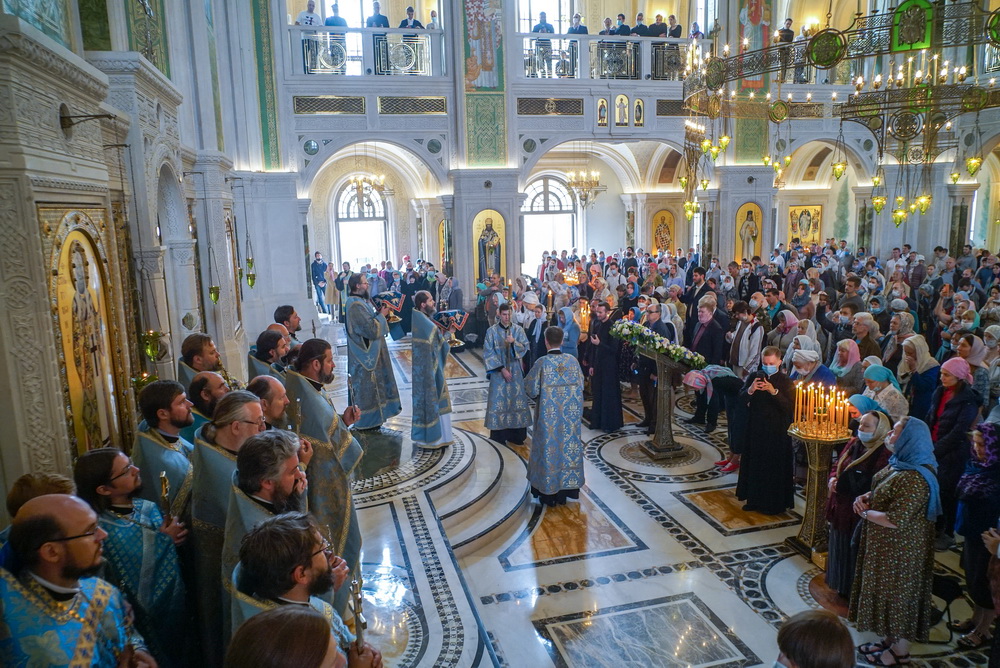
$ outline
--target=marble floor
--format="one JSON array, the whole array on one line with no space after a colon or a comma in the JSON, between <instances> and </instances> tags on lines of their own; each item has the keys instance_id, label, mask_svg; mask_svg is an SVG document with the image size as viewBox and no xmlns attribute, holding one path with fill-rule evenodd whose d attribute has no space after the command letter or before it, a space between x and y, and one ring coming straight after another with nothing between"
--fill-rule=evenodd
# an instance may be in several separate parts
<instances>
[{"instance_id":1,"label":"marble floor","mask_svg":"<svg viewBox=\"0 0 1000 668\"><path fill-rule=\"evenodd\" d=\"M543 508L529 497L525 459L531 446L502 446L488 440L483 424L487 383L479 350L454 354L446 370L452 399L456 444L438 452L414 449L410 441L410 345L407 338L389 345L404 410L379 433L365 435L366 453L353 489L364 542L362 558L368 639L382 650L388 667L505 666L520 668L631 666L770 666L777 656L776 631L782 620L799 611L823 606L844 613L843 603L824 588L820 570L783 544L797 532L805 506L800 493L794 511L775 517L743 512L734 495L737 474L721 474L712 464L726 452L725 429L708 435L679 421L673 429L686 450L683 456L667 464L650 462L638 447L645 438L631 425L641 419L636 399L625 400L625 428L609 435L584 429L586 485L578 501L555 509ZM953 643L915 646L913 666L985 666L986 652L957 650ZM338 377L332 392L341 410L346 402L346 350L342 332L333 324L322 333L338 344ZM958 551L938 554L940 572L961 575ZM676 420L690 416L690 396L678 398ZM968 616L968 606L960 601L952 606L956 619ZM948 640L943 623L932 631L932 639ZM856 633L858 644L871 638Z\"/></svg>"}]
</instances>

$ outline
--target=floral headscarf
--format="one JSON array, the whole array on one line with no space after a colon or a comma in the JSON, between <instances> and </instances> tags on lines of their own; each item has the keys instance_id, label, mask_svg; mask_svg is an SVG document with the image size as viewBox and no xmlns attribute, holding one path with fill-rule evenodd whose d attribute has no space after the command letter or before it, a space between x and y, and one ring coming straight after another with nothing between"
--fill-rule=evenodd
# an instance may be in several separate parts
<instances>
[{"instance_id":1,"label":"floral headscarf","mask_svg":"<svg viewBox=\"0 0 1000 668\"><path fill-rule=\"evenodd\" d=\"M973 446L969 461L962 476L959 480L957 489L960 499L992 499L1000 495L1000 432L997 424L982 422L975 428L982 436L984 445L985 457L984 461L979 461Z\"/></svg>"}]
</instances>

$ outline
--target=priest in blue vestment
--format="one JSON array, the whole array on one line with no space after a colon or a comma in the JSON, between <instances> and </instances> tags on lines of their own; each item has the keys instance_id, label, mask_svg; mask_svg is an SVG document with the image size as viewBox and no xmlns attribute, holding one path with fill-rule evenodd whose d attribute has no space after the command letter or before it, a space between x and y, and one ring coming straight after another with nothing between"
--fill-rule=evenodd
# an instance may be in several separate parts
<instances>
[{"instance_id":1,"label":"priest in blue vestment","mask_svg":"<svg viewBox=\"0 0 1000 668\"><path fill-rule=\"evenodd\" d=\"M190 518L190 502L193 477L190 459L194 446L180 435L181 430L193 423L192 403L187 399L185 389L180 383L168 380L157 380L144 387L138 397L139 410L144 419L137 432L132 452L133 462L141 469L158 478L161 471L165 472L170 486L170 514L178 517L187 524ZM151 485L143 488L140 497L155 503L159 501L159 487Z\"/></svg>"},{"instance_id":2,"label":"priest in blue vestment","mask_svg":"<svg viewBox=\"0 0 1000 668\"><path fill-rule=\"evenodd\" d=\"M193 458L194 469L192 503L196 588L199 624L204 636L204 652L211 662L221 662L224 652L222 637L224 625L222 567L222 554L231 479L236 467L237 454L247 439L263 430L264 424L261 405L257 396L245 390L239 390L229 393L219 401L212 421L203 425L196 437Z\"/></svg>"},{"instance_id":3,"label":"priest in blue vestment","mask_svg":"<svg viewBox=\"0 0 1000 668\"><path fill-rule=\"evenodd\" d=\"M106 577L122 591L132 605L136 626L162 668L186 666L195 659L194 646L189 642L177 642L178 638L190 638L195 632L186 608L185 589L176 548L187 540L188 530L177 518L164 518L156 504L136 497L144 482L141 473L126 454L115 448L101 448L86 452L77 459L74 472L78 496L86 501L98 515L98 524L108 534L103 543ZM151 479L148 484L156 486L158 481Z\"/></svg>"},{"instance_id":4,"label":"priest in blue vestment","mask_svg":"<svg viewBox=\"0 0 1000 668\"><path fill-rule=\"evenodd\" d=\"M255 345L248 354L248 373L250 379L263 375L271 375L283 381L285 369L283 360L288 354L290 347L284 336L276 330L267 329L258 336Z\"/></svg>"},{"instance_id":5,"label":"priest in blue vestment","mask_svg":"<svg viewBox=\"0 0 1000 668\"><path fill-rule=\"evenodd\" d=\"M484 341L483 358L489 382L487 410L484 422L492 440L502 443L509 441L518 445L524 444L527 434L527 428L531 423L531 412L528 398L525 392L521 360L529 353L529 343L523 329L512 323L512 309L510 304L501 304L498 309L498 322L488 329Z\"/></svg>"},{"instance_id":6,"label":"priest in blue vestment","mask_svg":"<svg viewBox=\"0 0 1000 668\"><path fill-rule=\"evenodd\" d=\"M181 358L178 363L177 379L185 389L189 387L196 374L203 371L215 371L221 369L221 357L214 342L209 335L202 333L192 333L182 342L181 353Z\"/></svg>"},{"instance_id":7,"label":"priest in blue vestment","mask_svg":"<svg viewBox=\"0 0 1000 668\"><path fill-rule=\"evenodd\" d=\"M534 428L528 466L528 475L532 494L546 505L564 504L568 498L579 499L579 490L584 485L583 446L581 438L581 425L583 406L583 375L579 364L575 358L561 351L564 333L560 327L552 326L545 330L547 353L534 364L525 380L526 394L536 400Z\"/></svg>"},{"instance_id":8,"label":"priest in blue vestment","mask_svg":"<svg viewBox=\"0 0 1000 668\"><path fill-rule=\"evenodd\" d=\"M211 420L218 402L230 389L224 378L219 373L211 371L198 372L187 389L187 396L193 405L192 411L193 423L181 430L180 435L184 440L193 443L195 439L195 435L202 425Z\"/></svg>"},{"instance_id":9,"label":"priest in blue vestment","mask_svg":"<svg viewBox=\"0 0 1000 668\"><path fill-rule=\"evenodd\" d=\"M238 564L234 569L232 578L235 585L231 591L232 627L233 632L247 619L263 611L282 605L308 605L321 613L330 625L333 639L345 656L355 638L336 611L324 600L332 589L350 591L345 585L349 574L347 568L334 560L332 546L322 534L322 528L311 515L301 512L289 512L267 518L248 532L240 547Z\"/></svg>"},{"instance_id":10,"label":"priest in blue vestment","mask_svg":"<svg viewBox=\"0 0 1000 668\"><path fill-rule=\"evenodd\" d=\"M411 438L418 447L432 449L442 448L454 442L451 427L451 403L445 376L445 369L450 350L449 342L433 319L436 310L433 296L428 291L418 291L414 297L414 311L412 317L412 383L413 413L411 431Z\"/></svg>"},{"instance_id":11,"label":"priest in blue vestment","mask_svg":"<svg viewBox=\"0 0 1000 668\"><path fill-rule=\"evenodd\" d=\"M350 479L363 454L363 450L349 428L360 417L361 411L357 406L350 406L339 416L330 398L323 387L334 380L334 362L330 343L321 339L311 339L302 344L294 370L288 369L286 376L286 390L290 403L287 411L297 436L311 441L313 453L308 469L310 483L307 489L308 503L321 527L328 531L334 553L343 557L352 573L358 570L361 547L361 534L353 502ZM342 613L346 608L348 595L347 590L337 590L333 606Z\"/></svg>"},{"instance_id":12,"label":"priest in blue vestment","mask_svg":"<svg viewBox=\"0 0 1000 668\"><path fill-rule=\"evenodd\" d=\"M33 498L23 505L14 520L10 536L13 558L20 565L17 574L0 568L0 665L13 667L38 666L53 668L83 666L154 665L141 634L134 630L122 593L111 584L94 576L104 564L100 546L107 535L98 522L97 515L83 499L67 495L51 494Z\"/></svg>"},{"instance_id":13,"label":"priest in blue vestment","mask_svg":"<svg viewBox=\"0 0 1000 668\"><path fill-rule=\"evenodd\" d=\"M367 275L359 273L351 276L348 282L350 294L346 303L346 328L348 348L349 386L351 401L361 409L361 416L355 427L359 429L374 429L402 411L399 395L385 338L390 331L386 318L390 309L385 303L377 312L369 302L369 287Z\"/></svg>"}]
</instances>

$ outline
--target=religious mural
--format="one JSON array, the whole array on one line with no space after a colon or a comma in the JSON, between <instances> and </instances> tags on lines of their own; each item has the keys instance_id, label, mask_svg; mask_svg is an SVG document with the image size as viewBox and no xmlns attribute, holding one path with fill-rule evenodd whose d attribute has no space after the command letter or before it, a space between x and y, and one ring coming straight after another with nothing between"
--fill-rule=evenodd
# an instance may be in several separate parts
<instances>
[{"instance_id":1,"label":"religious mural","mask_svg":"<svg viewBox=\"0 0 1000 668\"><path fill-rule=\"evenodd\" d=\"M633 123L634 127L644 127L644 104L642 99L636 99L634 104Z\"/></svg>"},{"instance_id":2,"label":"religious mural","mask_svg":"<svg viewBox=\"0 0 1000 668\"><path fill-rule=\"evenodd\" d=\"M794 238L798 238L804 246L813 243L819 243L822 221L822 206L818 205L789 207L789 220L788 241Z\"/></svg>"},{"instance_id":3,"label":"religious mural","mask_svg":"<svg viewBox=\"0 0 1000 668\"><path fill-rule=\"evenodd\" d=\"M606 98L599 98L597 105L597 123L598 127L608 127L608 104Z\"/></svg>"},{"instance_id":4,"label":"religious mural","mask_svg":"<svg viewBox=\"0 0 1000 668\"><path fill-rule=\"evenodd\" d=\"M739 0L739 36L741 45L745 43L744 51L754 51L762 49L767 45L770 20L770 6L767 0ZM763 75L758 74L750 76L742 77L739 84L742 89L761 89L765 87L765 79Z\"/></svg>"},{"instance_id":5,"label":"religious mural","mask_svg":"<svg viewBox=\"0 0 1000 668\"><path fill-rule=\"evenodd\" d=\"M464 0L465 30L465 72L466 88L467 92L503 91L503 80L500 21L501 0Z\"/></svg>"},{"instance_id":6,"label":"religious mural","mask_svg":"<svg viewBox=\"0 0 1000 668\"><path fill-rule=\"evenodd\" d=\"M473 231L474 255L477 281L486 283L490 275L494 272L503 277L505 273L505 220L501 213L492 209L487 209L478 213L473 222Z\"/></svg>"},{"instance_id":7,"label":"religious mural","mask_svg":"<svg viewBox=\"0 0 1000 668\"><path fill-rule=\"evenodd\" d=\"M652 219L651 229L652 231L651 252L656 253L662 250L669 252L675 247L676 236L675 235L675 220L672 212L664 209L655 213Z\"/></svg>"},{"instance_id":8,"label":"religious mural","mask_svg":"<svg viewBox=\"0 0 1000 668\"><path fill-rule=\"evenodd\" d=\"M760 256L762 243L761 236L763 220L761 207L753 202L747 202L738 209L735 220L736 240L736 258L749 260L756 256Z\"/></svg>"},{"instance_id":9,"label":"religious mural","mask_svg":"<svg viewBox=\"0 0 1000 668\"><path fill-rule=\"evenodd\" d=\"M114 389L114 373L108 324L109 320L108 306L109 290L101 263L90 238L81 230L74 230L67 235L59 252L56 286L59 331L66 365L66 374L72 417L72 429L79 452L115 445L118 413Z\"/></svg>"}]
</instances>

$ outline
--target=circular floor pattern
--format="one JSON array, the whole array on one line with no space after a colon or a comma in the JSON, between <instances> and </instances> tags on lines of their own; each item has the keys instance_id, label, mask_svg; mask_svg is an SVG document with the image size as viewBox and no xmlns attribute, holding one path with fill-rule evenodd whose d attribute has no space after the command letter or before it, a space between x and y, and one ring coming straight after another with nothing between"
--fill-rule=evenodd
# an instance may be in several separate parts
<instances>
[{"instance_id":1,"label":"circular floor pattern","mask_svg":"<svg viewBox=\"0 0 1000 668\"><path fill-rule=\"evenodd\" d=\"M679 430L675 430L675 440L684 446L684 454L674 460L655 462L644 455L638 446L648 438L643 435L618 432L597 437L588 442L585 448L587 458L598 470L614 473L634 482L675 483L704 481L716 479L723 475L713 465L714 460L720 457L719 450L704 442L681 435Z\"/></svg>"},{"instance_id":2,"label":"circular floor pattern","mask_svg":"<svg viewBox=\"0 0 1000 668\"><path fill-rule=\"evenodd\" d=\"M693 416L695 411L695 397L693 393L685 393L676 396L675 403L675 409L683 415L679 416L675 415L675 419L679 418L685 418ZM718 421L720 425L726 424L727 419L724 411L719 414Z\"/></svg>"}]
</instances>

